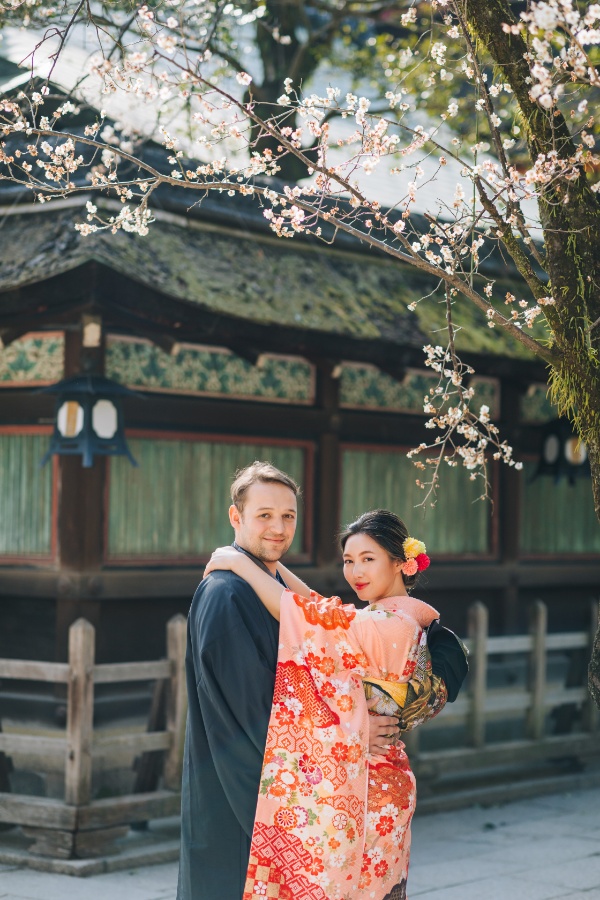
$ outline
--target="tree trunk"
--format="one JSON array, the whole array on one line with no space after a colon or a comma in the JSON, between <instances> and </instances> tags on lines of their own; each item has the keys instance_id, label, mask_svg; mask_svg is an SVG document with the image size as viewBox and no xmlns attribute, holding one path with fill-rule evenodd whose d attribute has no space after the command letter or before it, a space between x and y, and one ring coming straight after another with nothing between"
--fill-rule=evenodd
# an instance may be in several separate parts
<instances>
[{"instance_id":1,"label":"tree trunk","mask_svg":"<svg viewBox=\"0 0 600 900\"><path fill-rule=\"evenodd\" d=\"M588 670L588 685L590 693L598 708L600 709L600 620L599 622ZM591 466L595 508L597 517L600 521L600 432L596 433L596 438L588 442L588 452Z\"/></svg>"},{"instance_id":2,"label":"tree trunk","mask_svg":"<svg viewBox=\"0 0 600 900\"><path fill-rule=\"evenodd\" d=\"M293 107L280 106L276 101L284 92L284 82L287 77L291 78L295 90L301 89L306 90L306 85L322 60L327 55L343 17L341 9L330 12L328 21L322 23L316 31L312 28L305 5L290 3L286 0L267 0L266 15L256 24L256 45L260 54L263 70L263 78L260 84L255 82L244 98L244 102L254 101L256 114L265 122L285 113L285 121L281 125L295 129L297 125L297 113ZM307 176L305 164L292 155L287 153L277 161L280 169L276 176L288 181L295 182ZM279 157L281 150L278 140L268 135L258 126L252 126L252 142L256 150L262 153L268 148L275 157ZM307 148L306 154L310 159L314 152ZM281 37L289 39L289 43L281 43ZM300 41L297 34L307 34ZM280 38L274 37L278 31Z\"/></svg>"},{"instance_id":3,"label":"tree trunk","mask_svg":"<svg viewBox=\"0 0 600 900\"><path fill-rule=\"evenodd\" d=\"M539 203L546 253L546 267L555 306L546 307L548 320L561 361L551 372L551 388L560 412L572 419L579 435L586 444L590 460L595 511L600 523L600 368L598 364L600 349L600 327L592 325L600 318L600 202L590 189L582 167L579 178L571 182L561 179L540 192ZM567 122L559 110L544 110L529 95L531 81L528 62L524 58L527 48L521 35L506 34L502 27L504 23L517 23L508 0L464 0L468 24L478 42L483 45L512 88L520 110L531 159L555 149L563 159L571 159L576 149ZM589 668L589 689L594 700L600 709L600 627L595 641Z\"/></svg>"}]
</instances>

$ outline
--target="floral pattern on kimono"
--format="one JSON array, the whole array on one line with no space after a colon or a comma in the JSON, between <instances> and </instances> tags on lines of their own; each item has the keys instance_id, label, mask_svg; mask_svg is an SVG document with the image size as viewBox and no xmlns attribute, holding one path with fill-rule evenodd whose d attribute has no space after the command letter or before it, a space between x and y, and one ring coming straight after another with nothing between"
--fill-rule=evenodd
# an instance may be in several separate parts
<instances>
[{"instance_id":1,"label":"floral pattern on kimono","mask_svg":"<svg viewBox=\"0 0 600 900\"><path fill-rule=\"evenodd\" d=\"M392 746L386 756L368 755L368 712L362 678L371 677L406 683L412 674L424 628L439 616L435 609L411 597L387 598L361 611L337 598L323 598L312 592L310 600L285 590L281 602L280 642L275 687L245 890L243 900L266 898L298 900L404 900L410 843L410 824L415 806L415 780L402 743Z\"/></svg>"}]
</instances>

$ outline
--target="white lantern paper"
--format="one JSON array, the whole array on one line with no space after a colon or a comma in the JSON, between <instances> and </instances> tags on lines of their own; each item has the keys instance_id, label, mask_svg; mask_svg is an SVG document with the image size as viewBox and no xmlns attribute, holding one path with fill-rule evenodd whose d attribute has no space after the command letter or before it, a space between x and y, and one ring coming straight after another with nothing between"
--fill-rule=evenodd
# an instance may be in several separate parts
<instances>
[{"instance_id":1,"label":"white lantern paper","mask_svg":"<svg viewBox=\"0 0 600 900\"><path fill-rule=\"evenodd\" d=\"M95 403L92 410L92 426L97 436L108 440L114 437L118 428L118 416L116 407L111 401L104 399Z\"/></svg>"}]
</instances>

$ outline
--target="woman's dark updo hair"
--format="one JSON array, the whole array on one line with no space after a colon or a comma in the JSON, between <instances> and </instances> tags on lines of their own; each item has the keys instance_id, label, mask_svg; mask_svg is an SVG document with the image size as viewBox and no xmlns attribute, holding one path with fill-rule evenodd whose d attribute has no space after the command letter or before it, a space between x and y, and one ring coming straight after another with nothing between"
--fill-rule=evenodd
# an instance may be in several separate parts
<instances>
[{"instance_id":1,"label":"woman's dark updo hair","mask_svg":"<svg viewBox=\"0 0 600 900\"><path fill-rule=\"evenodd\" d=\"M402 544L409 536L408 529L402 520L390 510L378 509L363 513L359 518L347 526L341 533L339 538L342 551L344 551L347 540L353 535L364 534L370 537L389 554L393 560L406 561ZM405 588L409 591L414 587L418 579L418 573L408 576L402 573Z\"/></svg>"}]
</instances>

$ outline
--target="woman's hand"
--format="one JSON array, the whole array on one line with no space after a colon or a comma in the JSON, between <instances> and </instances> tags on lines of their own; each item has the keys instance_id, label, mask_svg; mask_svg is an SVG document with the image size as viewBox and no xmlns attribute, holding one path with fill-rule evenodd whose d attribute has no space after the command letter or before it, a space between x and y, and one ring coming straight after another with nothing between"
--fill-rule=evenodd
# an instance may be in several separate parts
<instances>
[{"instance_id":1,"label":"woman's hand","mask_svg":"<svg viewBox=\"0 0 600 900\"><path fill-rule=\"evenodd\" d=\"M216 548L204 570L204 577L216 570L226 570L231 571L243 578L249 564L253 563L242 553L230 546Z\"/></svg>"}]
</instances>

